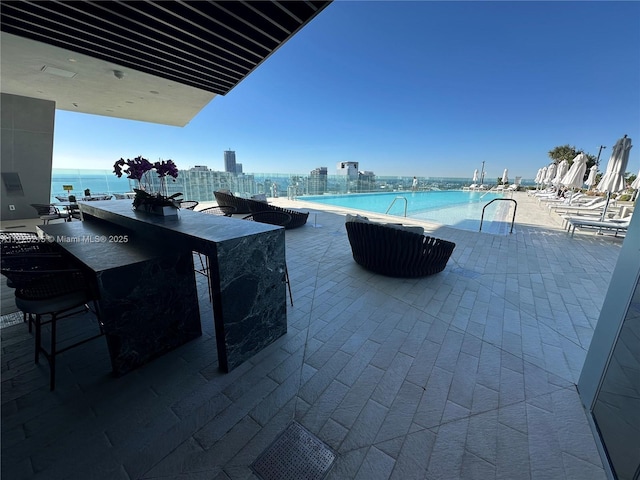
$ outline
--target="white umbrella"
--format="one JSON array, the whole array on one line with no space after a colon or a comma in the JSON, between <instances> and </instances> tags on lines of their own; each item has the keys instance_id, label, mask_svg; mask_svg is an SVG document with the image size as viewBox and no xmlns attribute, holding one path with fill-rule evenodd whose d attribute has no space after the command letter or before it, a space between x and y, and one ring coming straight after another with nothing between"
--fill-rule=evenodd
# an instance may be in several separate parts
<instances>
[{"instance_id":1,"label":"white umbrella","mask_svg":"<svg viewBox=\"0 0 640 480\"><path fill-rule=\"evenodd\" d=\"M547 168L547 170L544 182L545 184L550 185L555 177L557 167L555 163L551 163Z\"/></svg>"},{"instance_id":2,"label":"white umbrella","mask_svg":"<svg viewBox=\"0 0 640 480\"><path fill-rule=\"evenodd\" d=\"M632 181L631 188L632 188L636 190L640 189L640 172L639 170L638 174L633 182Z\"/></svg>"},{"instance_id":3,"label":"white umbrella","mask_svg":"<svg viewBox=\"0 0 640 480\"><path fill-rule=\"evenodd\" d=\"M632 181L631 188L635 190L635 192L631 199L632 201L637 199L638 194L638 190L640 190L640 170L637 175L636 178L633 182Z\"/></svg>"},{"instance_id":4,"label":"white umbrella","mask_svg":"<svg viewBox=\"0 0 640 480\"><path fill-rule=\"evenodd\" d=\"M560 182L563 185L569 188L581 188L584 182L584 175L586 171L586 167L587 157L584 153L580 153L574 158L571 166L567 173L562 178Z\"/></svg>"},{"instance_id":5,"label":"white umbrella","mask_svg":"<svg viewBox=\"0 0 640 480\"><path fill-rule=\"evenodd\" d=\"M632 146L631 139L624 135L624 137L617 141L612 150L611 156L607 165L606 171L595 190L602 192L607 192L607 201L600 220L604 220L609 202L611 193L615 193L624 190L625 186L625 180L623 175L628 163L629 156L629 152Z\"/></svg>"},{"instance_id":6,"label":"white umbrella","mask_svg":"<svg viewBox=\"0 0 640 480\"><path fill-rule=\"evenodd\" d=\"M502 179L502 183L505 184L508 182L508 169L505 169L503 173Z\"/></svg>"},{"instance_id":7,"label":"white umbrella","mask_svg":"<svg viewBox=\"0 0 640 480\"><path fill-rule=\"evenodd\" d=\"M631 139L624 135L614 146L604 175L596 188L597 191L604 192L615 193L624 190L625 186L625 180L623 175L628 163L629 153L632 146Z\"/></svg>"},{"instance_id":8,"label":"white umbrella","mask_svg":"<svg viewBox=\"0 0 640 480\"><path fill-rule=\"evenodd\" d=\"M473 175L473 182L474 184L477 183L478 177L478 171L476 168Z\"/></svg>"},{"instance_id":9,"label":"white umbrella","mask_svg":"<svg viewBox=\"0 0 640 480\"><path fill-rule=\"evenodd\" d=\"M542 168L540 174L540 178L539 182L540 184L544 184L546 179L547 169L548 169L547 166L546 166Z\"/></svg>"},{"instance_id":10,"label":"white umbrella","mask_svg":"<svg viewBox=\"0 0 640 480\"><path fill-rule=\"evenodd\" d=\"M585 183L589 188L593 187L595 183L598 169L597 165L594 165L590 168L590 172L588 177Z\"/></svg>"},{"instance_id":11,"label":"white umbrella","mask_svg":"<svg viewBox=\"0 0 640 480\"><path fill-rule=\"evenodd\" d=\"M568 161L564 160L559 163L557 167L556 174L552 182L555 186L560 186L562 182L562 180L564 176L567 172L569 168Z\"/></svg>"},{"instance_id":12,"label":"white umbrella","mask_svg":"<svg viewBox=\"0 0 640 480\"><path fill-rule=\"evenodd\" d=\"M541 177L543 170L541 167L537 172L536 176L535 177L534 182L537 184L541 183Z\"/></svg>"}]
</instances>

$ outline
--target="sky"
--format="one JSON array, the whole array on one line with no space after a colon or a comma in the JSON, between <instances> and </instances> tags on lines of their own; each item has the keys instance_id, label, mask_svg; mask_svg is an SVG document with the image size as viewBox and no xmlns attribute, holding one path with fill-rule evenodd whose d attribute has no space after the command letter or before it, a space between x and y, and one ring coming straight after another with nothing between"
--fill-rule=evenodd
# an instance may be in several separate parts
<instances>
[{"instance_id":1,"label":"sky","mask_svg":"<svg viewBox=\"0 0 640 480\"><path fill-rule=\"evenodd\" d=\"M217 96L183 128L56 110L53 168L112 168L114 160L141 155L151 160L172 158L181 170L203 164L214 170L224 170L223 151L233 150L245 173L306 173L322 165L335 175L337 162L359 161L359 169L381 176L469 177L484 164L485 178L498 178L507 167L510 177L534 178L539 168L551 163L547 153L557 146L568 144L595 156L603 144L600 172L605 168L613 144L626 133L636 144L640 128L640 2L578 2L346 1L334 1L225 96ZM640 168L640 147L632 148L627 171L637 173Z\"/></svg>"}]
</instances>

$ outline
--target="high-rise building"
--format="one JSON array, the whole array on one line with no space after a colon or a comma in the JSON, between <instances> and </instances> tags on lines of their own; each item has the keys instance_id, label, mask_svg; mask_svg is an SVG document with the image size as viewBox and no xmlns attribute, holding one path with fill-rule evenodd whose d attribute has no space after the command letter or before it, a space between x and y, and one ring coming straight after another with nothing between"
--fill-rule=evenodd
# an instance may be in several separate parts
<instances>
[{"instance_id":1,"label":"high-rise building","mask_svg":"<svg viewBox=\"0 0 640 480\"><path fill-rule=\"evenodd\" d=\"M225 172L234 173L235 175L236 171L236 156L235 151L227 150L228 151L224 151L224 158Z\"/></svg>"},{"instance_id":2,"label":"high-rise building","mask_svg":"<svg viewBox=\"0 0 640 480\"><path fill-rule=\"evenodd\" d=\"M327 190L327 176L328 174L327 167L318 167L310 172L310 175L308 180L309 184L308 189L309 194L313 195L317 195L324 194Z\"/></svg>"},{"instance_id":3,"label":"high-rise building","mask_svg":"<svg viewBox=\"0 0 640 480\"><path fill-rule=\"evenodd\" d=\"M337 165L337 174L346 176L350 180L357 180L358 176L358 162L339 162Z\"/></svg>"},{"instance_id":4,"label":"high-rise building","mask_svg":"<svg viewBox=\"0 0 640 480\"><path fill-rule=\"evenodd\" d=\"M235 173L239 175L242 174L243 174L243 168L242 163L236 163Z\"/></svg>"}]
</instances>

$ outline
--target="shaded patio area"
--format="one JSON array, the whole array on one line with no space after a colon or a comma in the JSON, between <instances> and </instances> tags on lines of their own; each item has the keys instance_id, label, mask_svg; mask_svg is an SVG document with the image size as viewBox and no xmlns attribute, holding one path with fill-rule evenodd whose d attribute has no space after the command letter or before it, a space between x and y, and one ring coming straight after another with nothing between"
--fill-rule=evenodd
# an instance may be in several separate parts
<instances>
[{"instance_id":1,"label":"shaded patio area","mask_svg":"<svg viewBox=\"0 0 640 480\"><path fill-rule=\"evenodd\" d=\"M549 215L523 193L517 192L518 216L514 235L479 233L422 223L429 234L458 244L444 272L419 279L388 278L365 271L352 260L342 212L312 209L306 226L286 232L287 262L295 306L288 306L288 334L227 375L218 371L211 307L204 278L198 278L203 336L120 378L112 378L106 344L99 339L59 356L56 391L49 393L47 364L33 365L33 337L22 322L2 329L2 476L14 479L253 479L252 462L295 420L337 453L328 479L606 479L602 463L575 387L623 239L587 234L567 235L557 217ZM91 326L79 319L64 324L70 337ZM283 206L307 207L302 201L275 200Z\"/></svg>"}]
</instances>

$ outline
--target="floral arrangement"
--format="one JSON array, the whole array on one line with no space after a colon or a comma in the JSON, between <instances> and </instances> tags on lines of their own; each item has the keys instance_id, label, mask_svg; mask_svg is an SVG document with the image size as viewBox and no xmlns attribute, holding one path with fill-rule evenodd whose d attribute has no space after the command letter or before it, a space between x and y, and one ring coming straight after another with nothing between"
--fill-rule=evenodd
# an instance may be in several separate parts
<instances>
[{"instance_id":1,"label":"floral arrangement","mask_svg":"<svg viewBox=\"0 0 640 480\"><path fill-rule=\"evenodd\" d=\"M134 208L144 204L148 205L180 207L180 202L177 197L181 197L182 193L176 193L170 196L167 195L167 189L166 185L167 177L177 178L178 174L178 169L173 160L159 161L152 163L141 156L131 159L120 159L114 163L114 173L119 179L124 173L128 178L137 181L138 188L133 188L136 194L133 204ZM155 193L149 192L151 185L151 176L154 169L160 181L160 190Z\"/></svg>"}]
</instances>

